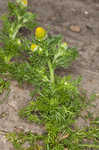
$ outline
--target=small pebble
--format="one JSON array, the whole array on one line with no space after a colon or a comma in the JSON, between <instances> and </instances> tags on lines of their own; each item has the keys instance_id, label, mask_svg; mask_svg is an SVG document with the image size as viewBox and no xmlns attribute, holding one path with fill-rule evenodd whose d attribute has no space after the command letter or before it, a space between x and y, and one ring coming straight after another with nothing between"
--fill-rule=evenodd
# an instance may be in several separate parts
<instances>
[{"instance_id":1,"label":"small pebble","mask_svg":"<svg viewBox=\"0 0 99 150\"><path fill-rule=\"evenodd\" d=\"M72 32L77 32L78 34L81 30L80 26L76 25L72 25L71 24L70 29Z\"/></svg>"},{"instance_id":2,"label":"small pebble","mask_svg":"<svg viewBox=\"0 0 99 150\"><path fill-rule=\"evenodd\" d=\"M84 14L87 15L89 14L88 11L85 11Z\"/></svg>"}]
</instances>

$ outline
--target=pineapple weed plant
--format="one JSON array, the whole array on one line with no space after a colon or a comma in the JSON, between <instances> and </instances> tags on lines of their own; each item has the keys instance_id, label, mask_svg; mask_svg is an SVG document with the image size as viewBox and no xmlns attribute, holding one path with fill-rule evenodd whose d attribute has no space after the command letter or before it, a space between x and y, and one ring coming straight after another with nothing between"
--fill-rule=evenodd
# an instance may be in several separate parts
<instances>
[{"instance_id":1,"label":"pineapple weed plant","mask_svg":"<svg viewBox=\"0 0 99 150\"><path fill-rule=\"evenodd\" d=\"M0 52L0 65L1 75L7 78L14 79L18 80L21 85L24 81L31 84L36 88L32 93L33 100L24 108L18 113L22 118L26 118L28 121L33 122L44 128L46 130L41 135L34 133L28 132L8 133L7 136L8 140L12 142L15 148L19 150L80 150L99 149L99 123L98 118L91 123L90 127L86 127L82 129L78 129L73 126L75 121L80 114L80 113L88 104L86 97L83 93L79 91L79 87L80 79L72 80L71 76L59 77L54 71L60 67L67 68L78 55L76 48L69 48L67 44L63 40L61 36L49 36L46 30L41 27L37 27L34 34L31 34L31 38L23 35L21 31L24 28L30 30L28 31L33 31L33 29L37 24L35 20L36 15L31 13L27 8L28 2L27 0L16 0L16 2L8 2L8 14L3 16L2 17L3 23L3 27L0 33L0 41L1 45ZM1 90L3 85L5 88L5 82L1 77L0 82L0 88ZM27 148L23 146L27 141L29 145Z\"/></svg>"}]
</instances>

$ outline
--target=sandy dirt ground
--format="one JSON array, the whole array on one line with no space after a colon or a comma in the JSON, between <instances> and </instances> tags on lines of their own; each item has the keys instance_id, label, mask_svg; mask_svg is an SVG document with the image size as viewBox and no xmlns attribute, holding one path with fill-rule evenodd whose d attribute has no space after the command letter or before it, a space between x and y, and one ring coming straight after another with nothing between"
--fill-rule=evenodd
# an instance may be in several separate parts
<instances>
[{"instance_id":1,"label":"sandy dirt ground","mask_svg":"<svg viewBox=\"0 0 99 150\"><path fill-rule=\"evenodd\" d=\"M45 27L47 29L49 25L50 27L50 33L53 34L61 34L64 36L64 40L71 46L74 46L78 48L79 54L79 58L74 62L70 68L61 72L61 75L64 75L71 74L76 77L81 74L82 78L83 78L81 86L88 91L89 94L93 92L99 94L99 0L55 0L57 1L51 0L30 0L29 2L30 10L33 12L38 14L37 20L40 22L41 26ZM26 105L30 100L29 91L33 89L26 86L25 85L23 89L19 87L16 81L12 81L10 89L11 89L8 98L1 104L0 105L0 150L14 150L13 146L6 140L5 136L5 132L21 130L25 130L26 131L31 130L32 132L36 132L43 133L43 128L41 131L40 127L36 126L35 124L31 124L19 118L18 113L19 109ZM7 0L0 0L0 16L7 11ZM94 113L99 115L99 101L98 96L94 104L97 106L92 110ZM79 118L77 125L80 127L86 123L83 119ZM0 101L3 101L4 98L4 94L0 96ZM2 27L2 24L0 20L0 27Z\"/></svg>"}]
</instances>

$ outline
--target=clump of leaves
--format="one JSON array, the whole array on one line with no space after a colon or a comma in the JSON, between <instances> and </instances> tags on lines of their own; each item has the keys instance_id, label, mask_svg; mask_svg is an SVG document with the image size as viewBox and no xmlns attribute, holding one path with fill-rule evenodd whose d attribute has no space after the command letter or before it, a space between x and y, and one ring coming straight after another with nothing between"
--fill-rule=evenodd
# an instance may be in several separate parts
<instances>
[{"instance_id":1,"label":"clump of leaves","mask_svg":"<svg viewBox=\"0 0 99 150\"><path fill-rule=\"evenodd\" d=\"M19 31L24 27L25 28L30 30L34 30L32 29L34 28L36 24L35 19L36 15L31 13L32 12L27 11L27 7L23 7L25 6L17 2L13 3L15 2L9 2L8 5L8 10L9 10L8 14L7 14L3 16L2 17L3 23L3 27L1 31L0 32L0 42L2 46L1 45L0 52L0 59L1 59L3 63L4 61L3 66L6 62L6 64L10 63L11 59L16 56L20 54L20 51L22 51L22 37Z\"/></svg>"},{"instance_id":2,"label":"clump of leaves","mask_svg":"<svg viewBox=\"0 0 99 150\"><path fill-rule=\"evenodd\" d=\"M40 86L44 84L45 83L50 83L50 81L53 82L55 82L51 80L54 80L54 73L57 68L62 67L66 68L71 64L73 60L75 60L78 55L77 50L74 48L70 48L64 45L63 47L62 37L60 36L56 36L52 37L47 37L46 40L42 41L35 40L35 37L33 37L31 43L34 43L37 45L37 49L33 51L30 51L30 48L28 44L30 44L30 43L27 43L27 46L26 46L28 50L26 52L25 50L26 56L22 56L24 57L24 59L22 63L18 62L11 64L9 68L9 72L11 73L14 78L21 82L27 81L28 82L34 84L36 84L36 86ZM32 45L34 44L31 44Z\"/></svg>"},{"instance_id":3,"label":"clump of leaves","mask_svg":"<svg viewBox=\"0 0 99 150\"><path fill-rule=\"evenodd\" d=\"M9 14L3 16L2 18L3 22L3 27L0 33L0 41L1 45L0 52L0 68L2 72L6 72L10 74L14 79L16 79L21 82L26 81L33 84L33 83L37 85L38 87L38 83L43 82L49 82L49 80L53 80L54 74L55 69L59 67L67 67L71 64L74 59L75 61L77 54L78 56L77 50L74 48L70 48L65 44L67 43L63 43L62 38L61 36L57 36L49 37L46 30L41 27L38 27L35 32L35 36L33 35L31 41L21 35L20 31L23 27L30 30L33 30L34 26L36 25L35 20L36 15L28 11L27 6L27 1L18 0L14 3L15 2L9 2L8 5ZM50 71L50 75L49 76L48 70Z\"/></svg>"},{"instance_id":4,"label":"clump of leaves","mask_svg":"<svg viewBox=\"0 0 99 150\"><path fill-rule=\"evenodd\" d=\"M80 79L73 81L72 80L70 76L68 76L63 78L57 77L55 78L55 82L54 87L50 84L46 86L38 93L39 95L36 99L36 101L31 101L30 104L20 111L20 116L36 123L44 125L46 130L46 135L44 135L44 142L46 146L46 150L50 149L55 150L64 150L64 148L65 146L69 148L69 146L61 142L60 135L62 136L66 136L63 134L69 134L70 136L70 132L68 132L73 130L70 128L73 124L76 118L80 113L80 112L86 105L86 103L85 96L81 96L81 95L78 89Z\"/></svg>"},{"instance_id":5,"label":"clump of leaves","mask_svg":"<svg viewBox=\"0 0 99 150\"><path fill-rule=\"evenodd\" d=\"M42 148L42 144L39 144L43 137L41 136L43 135L40 135L34 134L30 132L25 132L27 133L21 132L17 133L13 132L14 133L9 133L5 136L9 139L8 140L12 142L14 146L17 150L25 150L23 149L28 150L42 150L44 149L40 149ZM24 148L25 143L28 143L28 146Z\"/></svg>"},{"instance_id":6,"label":"clump of leaves","mask_svg":"<svg viewBox=\"0 0 99 150\"><path fill-rule=\"evenodd\" d=\"M0 94L2 94L4 90L4 89L8 89L9 87L9 82L1 78L0 79Z\"/></svg>"},{"instance_id":7,"label":"clump of leaves","mask_svg":"<svg viewBox=\"0 0 99 150\"><path fill-rule=\"evenodd\" d=\"M45 86L42 90L38 92L38 95L41 95L37 97L36 101L32 101L28 107L26 107L26 109L21 112L22 114L23 115L29 119L30 120L34 120L30 117L36 116L33 118L35 118L40 122L45 123L49 121L56 124L60 126L62 126L62 124L66 124L64 122L68 123L69 125L69 121L70 122L74 120L71 118L75 118L76 115L79 114L79 113L81 109L83 105L84 107L85 97L81 97L79 90L78 92L78 87L80 79L73 81L72 80L70 76L68 76L63 78L57 77L56 76L54 88L51 84Z\"/></svg>"},{"instance_id":8,"label":"clump of leaves","mask_svg":"<svg viewBox=\"0 0 99 150\"><path fill-rule=\"evenodd\" d=\"M75 82L70 80L70 77L66 78L63 78L60 83L57 83L57 85L54 91L49 87L50 90L46 89L42 90L42 92L38 93L41 95L35 100L37 101L31 101L29 105L27 106L22 110L20 112L21 117L26 118L30 121L37 123L38 125L41 124L45 127L45 134L44 132L41 136L37 133L36 138L31 144L31 148L29 149L34 149L34 144L38 144L36 146L38 145L38 147L35 147L35 150L62 150L66 149L75 150L84 150L91 149L98 150L99 148L99 141L98 143L99 137L99 127L98 129L99 122L99 118L98 118L94 121L90 121L90 126L82 129L75 129L73 125L75 122L76 118L80 113L80 112L86 105L85 97L81 96L78 90L77 91L77 86L80 82L76 80ZM10 141L14 140L14 145L18 146L22 140L26 139L27 142L29 138L31 141L35 135L33 133L28 135L23 134L23 137L20 137L20 134L16 135L16 133L14 133L15 137L13 138L13 133L9 134L9 139ZM39 143L44 143L40 146ZM62 81L65 81L65 85L63 84L64 82ZM14 139L17 138L16 142ZM22 145L24 143L21 143L21 147ZM72 92L72 97L71 95ZM40 140L39 142L37 141Z\"/></svg>"}]
</instances>

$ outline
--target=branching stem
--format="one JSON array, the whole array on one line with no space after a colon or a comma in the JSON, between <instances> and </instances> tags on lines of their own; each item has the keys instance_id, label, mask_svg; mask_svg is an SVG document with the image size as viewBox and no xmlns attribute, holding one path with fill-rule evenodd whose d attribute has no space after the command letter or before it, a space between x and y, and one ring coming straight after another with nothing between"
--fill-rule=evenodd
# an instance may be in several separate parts
<instances>
[{"instance_id":1,"label":"branching stem","mask_svg":"<svg viewBox=\"0 0 99 150\"><path fill-rule=\"evenodd\" d=\"M53 85L54 85L55 81L54 76L54 70L50 60L48 61L48 65L50 73L50 80Z\"/></svg>"}]
</instances>

